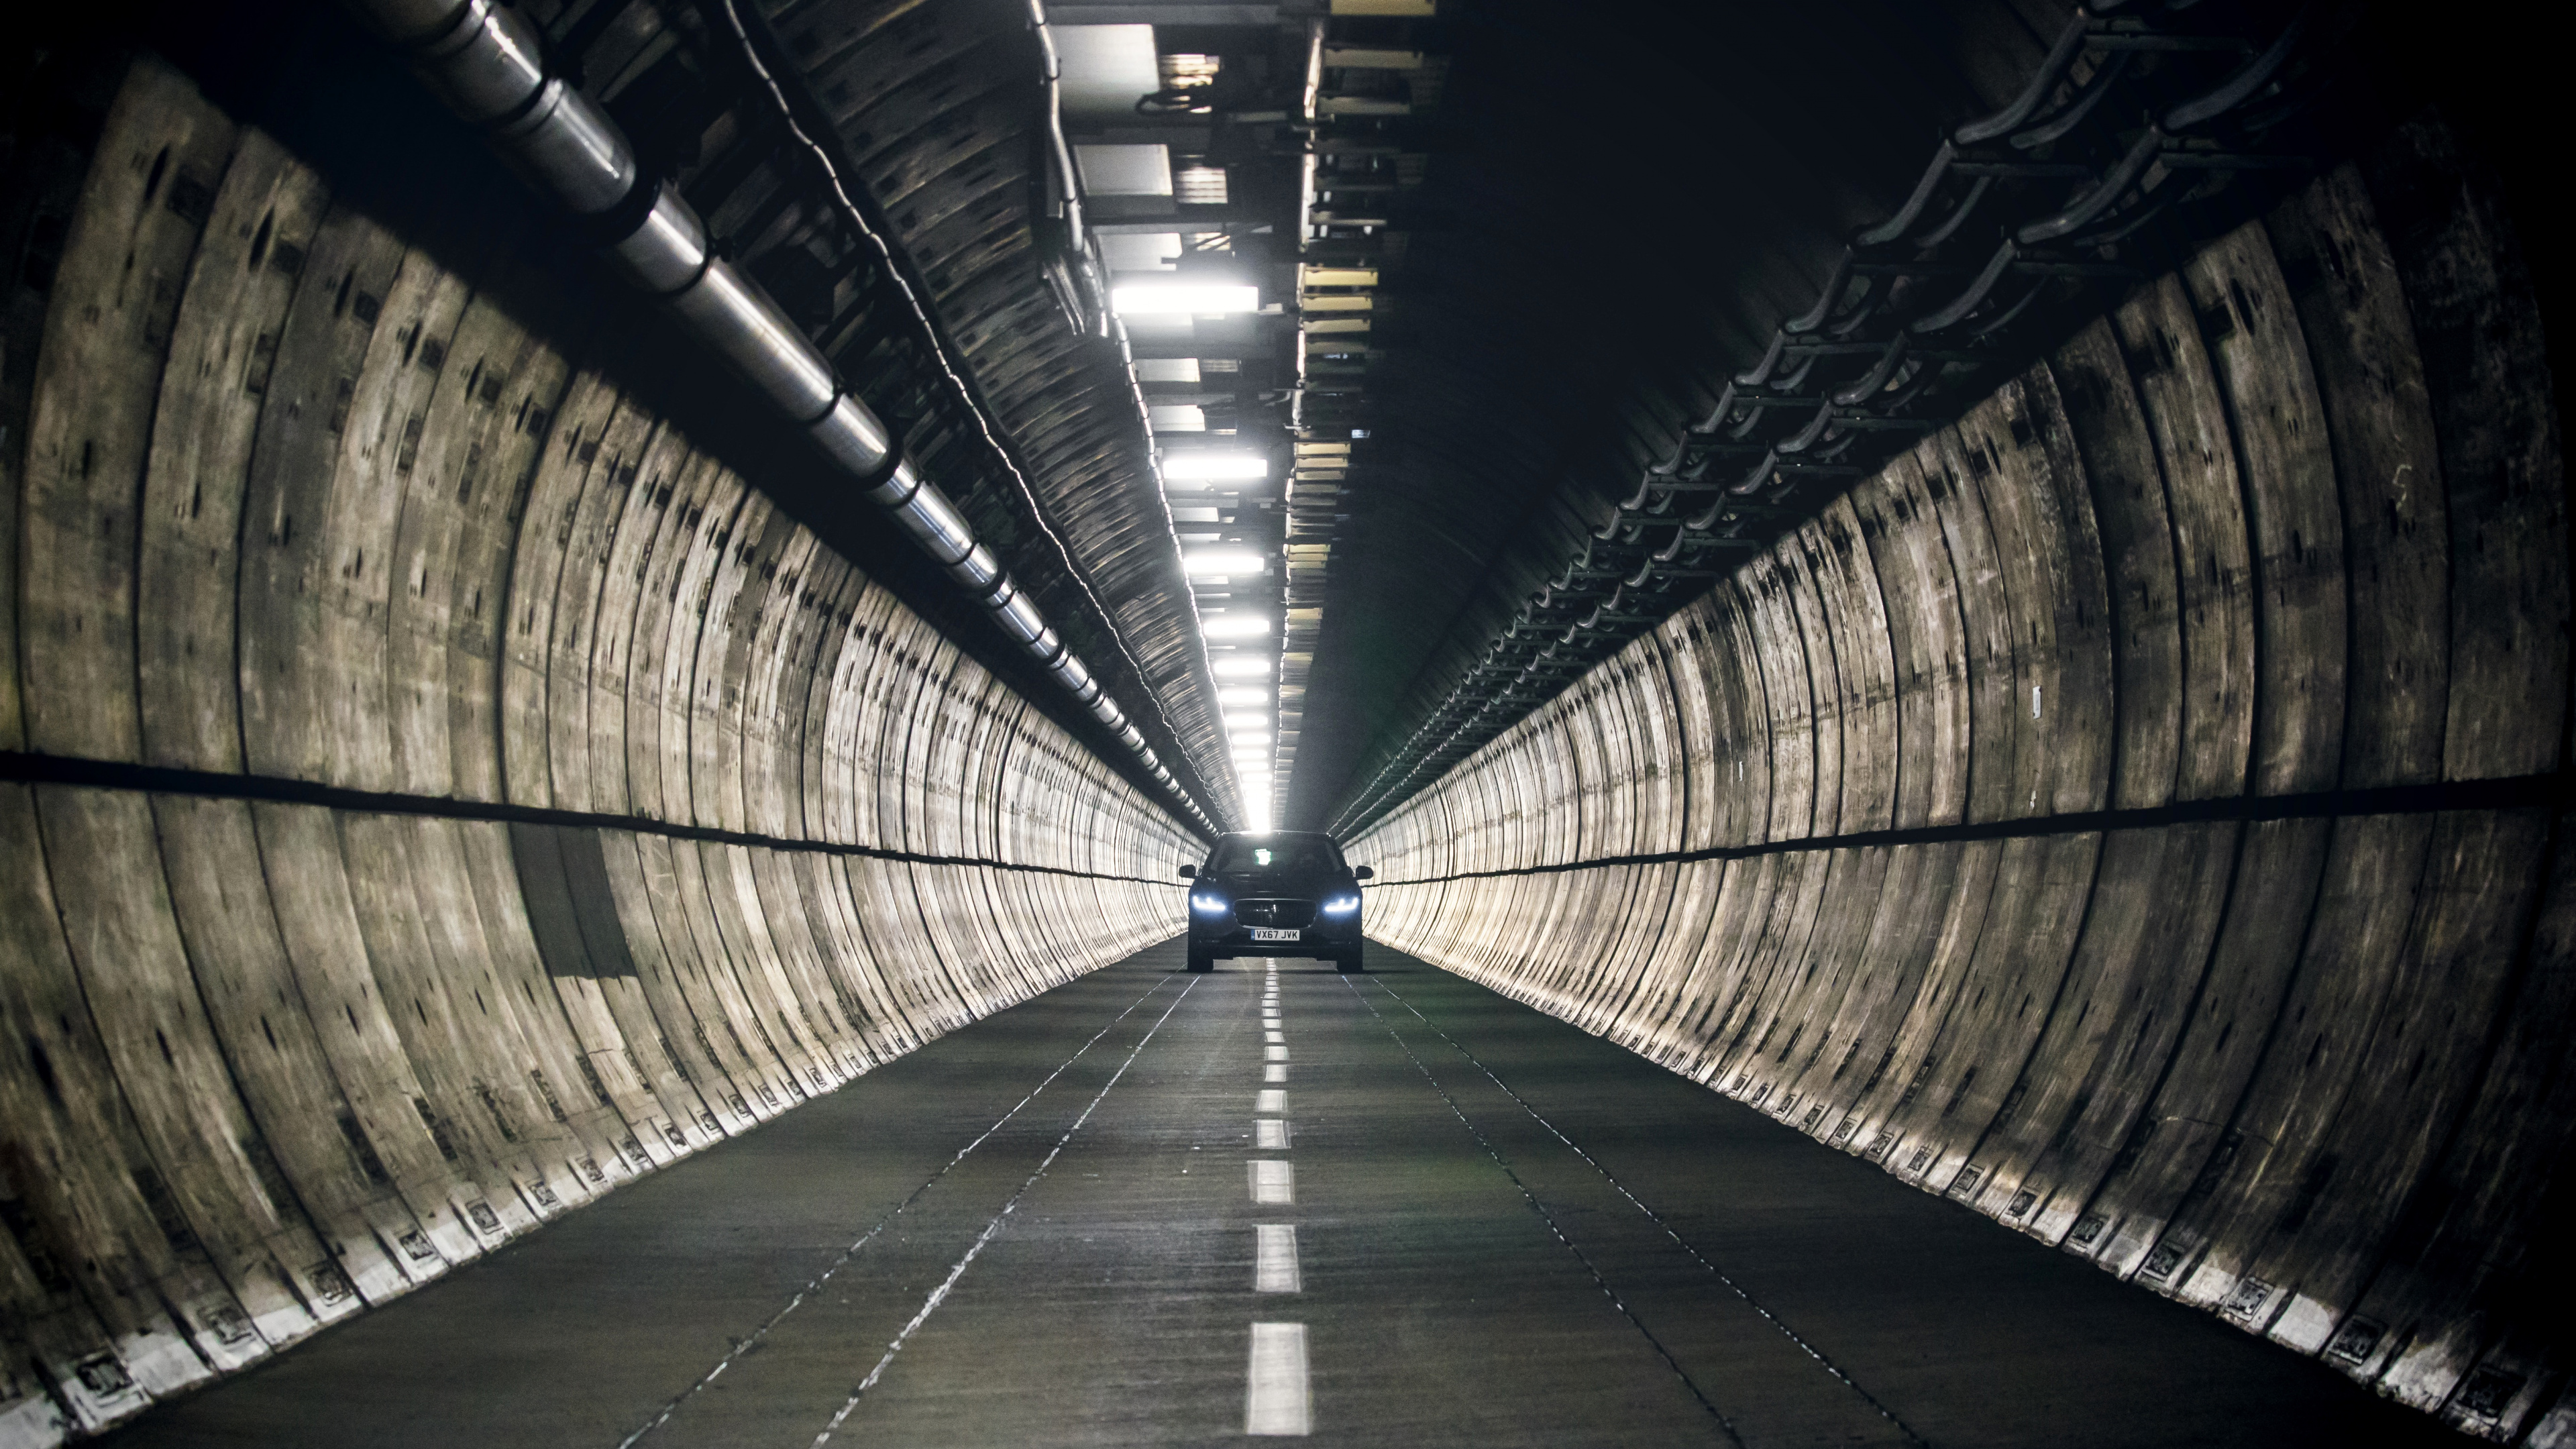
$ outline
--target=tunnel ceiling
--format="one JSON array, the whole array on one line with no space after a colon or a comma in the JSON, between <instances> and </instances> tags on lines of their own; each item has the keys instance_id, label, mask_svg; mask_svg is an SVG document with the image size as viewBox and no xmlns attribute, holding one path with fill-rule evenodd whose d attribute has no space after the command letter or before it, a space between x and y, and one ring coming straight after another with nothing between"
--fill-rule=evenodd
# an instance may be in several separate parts
<instances>
[{"instance_id":1,"label":"tunnel ceiling","mask_svg":"<svg viewBox=\"0 0 2576 1449\"><path fill-rule=\"evenodd\" d=\"M1813 303L1849 236L1899 209L1945 131L2011 100L2075 12L2046 0L1586 12L1524 0L1338 0L1329 7L863 0L576 0L532 6L552 47L860 392L876 402L1203 804L1228 823L1352 824L1387 767L1515 617L1790 317ZM1257 285L1260 312L1160 329L1109 304L1110 293L1159 271ZM1144 109L1086 103L1103 38L1148 33L1161 90ZM1272 476L1233 495L1202 495L1171 466L1214 447L1250 449ZM1182 558L1205 548L1251 549L1262 576L1192 580ZM1117 181L1102 157L1155 152L1162 190ZM2278 8L2251 4L2204 28L2269 33ZM1632 608L1649 621L1699 592L1686 578ZM1212 639L1202 624L1246 616L1278 633ZM1138 258L1166 236L1183 244L1179 259ZM1263 678L1213 677L1257 655ZM1544 693L1490 716L1488 735Z\"/></svg>"},{"instance_id":2,"label":"tunnel ceiling","mask_svg":"<svg viewBox=\"0 0 2576 1449\"><path fill-rule=\"evenodd\" d=\"M1344 0L1326 7L1060 3L1035 12L998 0L913 6L792 0L748 12L703 6L715 56L734 16L833 166L863 180L923 297L1023 468L983 468L985 514L1066 609L1103 618L1195 769L1241 821L1339 828L1406 793L1378 782L1521 610L1791 317L1812 305L1853 233L1901 208L1939 138L2020 92L2077 12L2051 3L1856 4L1736 13L1681 6L1580 13L1543 3ZM1259 312L1162 324L1107 301L1127 285L1196 280L1257 286ZM1214 497L1172 467L1218 445L1260 455L1268 480ZM1711 550L1624 607L1645 623L1688 601L1730 555ZM2278 31L2279 6L2196 10L2192 28L2224 40ZM1251 549L1263 577L1189 578L1180 559L1208 547ZM2132 73L2222 76L2257 44L2209 60L2145 52ZM2036 154L2065 168L2102 161L2115 127ZM1983 395L1987 378L1931 394L1931 421ZM1201 633L1251 613L1279 642ZM1544 682L1483 720L1489 735L1554 687ZM720 171L673 147L673 164L707 191ZM1993 245L1983 217L1959 236L1964 251ZM2029 188L2052 198L2086 183L2047 176ZM2156 104L2152 83L2103 109ZM1209 658L1263 677L1211 679Z\"/></svg>"},{"instance_id":3,"label":"tunnel ceiling","mask_svg":"<svg viewBox=\"0 0 2576 1449\"><path fill-rule=\"evenodd\" d=\"M1276 703L1282 824L1313 828L1335 817L1385 751L1417 725L1602 510L1819 286L1844 236L1899 204L1940 129L2008 99L2070 13L2051 4L1864 5L1726 14L1690 7L1640 7L1609 15L1527 3L1244 6L1059 4L1045 7L1070 86L1085 82L1086 40L1150 25L1165 84L1213 61L1205 115L1062 111L1069 137L1091 165L1110 146L1221 174L1217 196L1145 197L1087 171L1093 262L1113 284L1138 277L1131 244L1170 225L1194 264L1262 285L1267 316L1198 320L1195 338L1142 330L1113 349L1046 269L1069 253L1044 183L1046 106L1030 83L1044 69L1022 8L995 0L916 6L807 0L770 6L750 34L887 216L942 323L1028 463L1034 510L1062 538L1020 538L1023 566L1098 597L1160 693L1203 778L1225 778L1197 630L1202 611L1242 605L1242 588L1190 591L1175 564L1179 540L1252 544L1287 581ZM1293 437L1300 466L1282 497L1244 498L1219 533L1176 528L1150 465L1139 397L1263 453L1282 472ZM1118 352L1239 369L1228 393L1213 373L1185 382L1127 366ZM1317 268L1354 268L1369 296L1316 287ZM1157 436L1165 461L1207 438ZM1296 172L1307 152L1323 152L1320 180Z\"/></svg>"}]
</instances>

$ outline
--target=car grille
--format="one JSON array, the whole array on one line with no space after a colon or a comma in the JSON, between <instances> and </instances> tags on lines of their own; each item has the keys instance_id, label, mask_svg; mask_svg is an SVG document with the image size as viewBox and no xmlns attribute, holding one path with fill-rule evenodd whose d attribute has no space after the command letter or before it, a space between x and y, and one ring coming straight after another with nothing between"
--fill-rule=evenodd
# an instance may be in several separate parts
<instances>
[{"instance_id":1,"label":"car grille","mask_svg":"<svg viewBox=\"0 0 2576 1449\"><path fill-rule=\"evenodd\" d=\"M1234 913L1239 923L1246 926L1300 928L1311 925L1315 917L1315 905L1313 901L1286 899L1248 899L1235 902Z\"/></svg>"}]
</instances>

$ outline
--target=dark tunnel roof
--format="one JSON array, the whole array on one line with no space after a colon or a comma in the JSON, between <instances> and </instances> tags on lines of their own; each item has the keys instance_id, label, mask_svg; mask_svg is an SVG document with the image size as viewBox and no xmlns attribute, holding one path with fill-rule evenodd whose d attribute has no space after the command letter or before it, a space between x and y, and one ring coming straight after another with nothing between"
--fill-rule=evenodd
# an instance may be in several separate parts
<instances>
[{"instance_id":1,"label":"dark tunnel roof","mask_svg":"<svg viewBox=\"0 0 2576 1449\"><path fill-rule=\"evenodd\" d=\"M1448 5L1406 35L1447 62L1401 135L1405 150L1427 153L1415 184L1389 199L1364 430L1354 448L1280 825L1321 829L1346 816L1395 749L1437 708L1517 610L1736 372L1755 363L1780 320L1809 306L1850 234L1898 208L1946 128L2010 100L2074 11L2048 0L1768 7L1747 14L1684 6L1582 11L1526 0ZM1238 812L1175 528L1151 473L1136 395L1113 348L1074 334L1040 274L1033 172L1041 154L1027 13L1003 0L921 5L801 0L768 9L774 38L886 216L948 337L1021 458L1029 495L988 478L979 498L1016 567L1047 584L1061 611L1105 613L1211 798ZM1098 7L1054 6L1058 24L1099 20ZM1151 18L1151 5L1115 7L1117 20Z\"/></svg>"},{"instance_id":2,"label":"dark tunnel roof","mask_svg":"<svg viewBox=\"0 0 2576 1449\"><path fill-rule=\"evenodd\" d=\"M2007 98L2069 11L2041 0L1766 8L1749 16L1687 6L1578 11L1524 0L1489 0L1443 9L1431 36L1452 61L1429 126L1426 181L1396 205L1404 248L1380 313L1377 417L1326 591L1303 735L1280 824L1319 829L1347 802L1377 759L1435 705L1522 599L1561 563L1600 508L1818 286L1842 238L1899 203L1941 128ZM1170 522L1147 470L1135 399L1115 358L1065 325L1032 260L1029 169L1036 157L1026 13L1002 0L923 6L805 0L770 10L777 34L906 248L966 366L1011 432L1040 506L1000 529L1021 568L1072 595L1050 529L1139 661L1202 779L1223 780L1223 751Z\"/></svg>"},{"instance_id":3,"label":"dark tunnel roof","mask_svg":"<svg viewBox=\"0 0 2576 1449\"><path fill-rule=\"evenodd\" d=\"M2067 7L1968 0L1938 5L1568 7L1496 0L1443 12L1453 58L1439 116L1441 135L1379 341L1391 354L1369 484L1338 554L1286 823L1320 826L1334 818L1381 752L1411 729L1634 476L1715 395L1726 373L1752 364L1778 321L1810 303L1845 235L1902 201L1943 125L1998 105L2041 52Z\"/></svg>"}]
</instances>

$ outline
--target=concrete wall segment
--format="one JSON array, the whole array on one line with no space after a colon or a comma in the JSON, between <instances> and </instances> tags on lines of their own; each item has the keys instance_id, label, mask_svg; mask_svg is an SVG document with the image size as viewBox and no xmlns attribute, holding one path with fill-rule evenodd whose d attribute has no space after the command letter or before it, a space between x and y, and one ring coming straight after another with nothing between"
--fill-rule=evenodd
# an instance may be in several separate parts
<instances>
[{"instance_id":1,"label":"concrete wall segment","mask_svg":"<svg viewBox=\"0 0 2576 1449\"><path fill-rule=\"evenodd\" d=\"M55 268L25 433L18 535L18 632L29 743L33 747L128 761L140 754L140 722L135 695L135 541L159 375L213 194L233 151L237 128L173 69L151 62L137 68L111 106Z\"/></svg>"},{"instance_id":2,"label":"concrete wall segment","mask_svg":"<svg viewBox=\"0 0 2576 1449\"><path fill-rule=\"evenodd\" d=\"M2178 777L2185 659L2174 532L2163 473L2133 381L2109 321L2097 319L2063 344L2045 363L2089 489L2107 595L2115 727L2108 744L2111 767L2109 804L2116 809L2149 809L2172 801Z\"/></svg>"}]
</instances>

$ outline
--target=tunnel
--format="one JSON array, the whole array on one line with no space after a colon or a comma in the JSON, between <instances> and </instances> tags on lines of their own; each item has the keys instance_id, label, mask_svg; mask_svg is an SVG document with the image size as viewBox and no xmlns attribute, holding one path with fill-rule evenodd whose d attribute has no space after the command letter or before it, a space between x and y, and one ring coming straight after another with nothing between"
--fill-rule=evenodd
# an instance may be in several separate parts
<instances>
[{"instance_id":1,"label":"tunnel","mask_svg":"<svg viewBox=\"0 0 2576 1449\"><path fill-rule=\"evenodd\" d=\"M2345 0L1947 0L1587 7L1531 0L108 0L14 17L0 113L0 1446L1199 1444L1291 1436L1352 1444L2575 1444L2576 865L2561 407L2553 50L2520 22ZM1332 890L1225 888L1236 849L1327 859ZM1355 913L1366 945L1327 950L1323 912Z\"/></svg>"}]
</instances>

